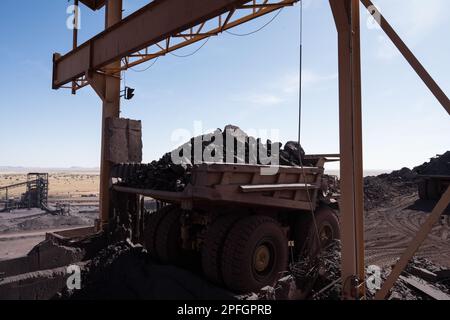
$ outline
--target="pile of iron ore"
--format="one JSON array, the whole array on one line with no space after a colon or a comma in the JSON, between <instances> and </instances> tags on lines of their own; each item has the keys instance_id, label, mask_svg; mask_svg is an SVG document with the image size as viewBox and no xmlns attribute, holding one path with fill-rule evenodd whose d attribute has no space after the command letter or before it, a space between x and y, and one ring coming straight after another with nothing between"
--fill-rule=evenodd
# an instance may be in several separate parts
<instances>
[{"instance_id":1,"label":"pile of iron ore","mask_svg":"<svg viewBox=\"0 0 450 320\"><path fill-rule=\"evenodd\" d=\"M365 210L370 210L379 207L390 205L398 196L411 195L417 192L417 185L421 178L420 175L450 175L450 151L446 151L448 152L412 169L405 168L388 174L384 174L377 176L364 177Z\"/></svg>"},{"instance_id":2,"label":"pile of iron ore","mask_svg":"<svg viewBox=\"0 0 450 320\"><path fill-rule=\"evenodd\" d=\"M402 169L388 174L384 174L377 176L364 177L364 191L365 209L370 210L379 207L390 205L397 197L412 194L417 191L417 183L419 178L416 172L407 168Z\"/></svg>"},{"instance_id":3,"label":"pile of iron ore","mask_svg":"<svg viewBox=\"0 0 450 320\"><path fill-rule=\"evenodd\" d=\"M273 146L279 147L279 164L285 166L298 166L302 164L306 166L311 165L304 157L305 153L298 142L288 142L283 147L281 143L274 143L269 140L264 142L260 139L249 136L238 127L229 125L222 130L218 129L214 132L193 138L175 150L164 155L160 160L147 164L138 165L126 176L122 179L121 184L130 187L168 191L182 191L189 182L193 165L199 164L205 162L234 163L257 164L267 164L267 159L272 156L272 150ZM215 160L213 161L209 158L204 158L205 154L211 157ZM262 159L260 155L267 156L266 159ZM216 141L217 137L221 137L221 141ZM227 149L227 145L235 147ZM183 154L189 149L189 154ZM226 142L231 142L230 139L233 139L233 144ZM231 156L229 150L233 150ZM173 161L174 155L177 161ZM257 152L251 152L252 149Z\"/></svg>"},{"instance_id":4,"label":"pile of iron ore","mask_svg":"<svg viewBox=\"0 0 450 320\"><path fill-rule=\"evenodd\" d=\"M450 175L450 151L447 151L446 153L430 160L430 161L412 169L416 172L421 175Z\"/></svg>"},{"instance_id":5,"label":"pile of iron ore","mask_svg":"<svg viewBox=\"0 0 450 320\"><path fill-rule=\"evenodd\" d=\"M178 300L203 300L207 299L222 300L231 300L234 296L227 291L212 285L200 276L174 266L161 265L153 261L147 251L140 246L136 246L127 241L113 244L102 250L91 260L85 266L82 273L82 286L81 290L70 291L66 289L54 299L73 300Z\"/></svg>"}]
</instances>

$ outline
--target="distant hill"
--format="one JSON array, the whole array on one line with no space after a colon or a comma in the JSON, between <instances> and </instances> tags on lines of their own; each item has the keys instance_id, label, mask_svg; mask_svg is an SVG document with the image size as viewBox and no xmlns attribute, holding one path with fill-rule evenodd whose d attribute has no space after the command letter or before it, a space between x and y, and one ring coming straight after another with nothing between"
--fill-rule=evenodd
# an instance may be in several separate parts
<instances>
[{"instance_id":1,"label":"distant hill","mask_svg":"<svg viewBox=\"0 0 450 320\"><path fill-rule=\"evenodd\" d=\"M87 172L91 173L100 172L99 168L76 167L62 168L53 168L35 167L31 167L9 166L0 166L0 173L18 173L41 172Z\"/></svg>"}]
</instances>

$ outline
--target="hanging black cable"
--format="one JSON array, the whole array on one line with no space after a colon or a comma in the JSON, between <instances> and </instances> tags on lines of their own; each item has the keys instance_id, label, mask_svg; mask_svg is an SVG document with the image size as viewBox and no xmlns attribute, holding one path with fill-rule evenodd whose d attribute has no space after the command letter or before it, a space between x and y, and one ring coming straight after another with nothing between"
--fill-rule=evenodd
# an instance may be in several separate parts
<instances>
[{"instance_id":1,"label":"hanging black cable","mask_svg":"<svg viewBox=\"0 0 450 320\"><path fill-rule=\"evenodd\" d=\"M301 144L301 140L302 118L302 107L303 93L302 89L303 85L303 76L302 78L303 72L303 0L300 0L300 25L299 40L300 44L299 49L299 112L298 117L299 115L298 122L298 140L300 146Z\"/></svg>"},{"instance_id":2,"label":"hanging black cable","mask_svg":"<svg viewBox=\"0 0 450 320\"><path fill-rule=\"evenodd\" d=\"M279 15L283 10L285 8L280 8L276 13L269 21L259 28L253 31L246 33L241 34L232 32L227 30L225 30L225 33L235 36L242 37L248 36L257 33L265 28L273 22Z\"/></svg>"},{"instance_id":3,"label":"hanging black cable","mask_svg":"<svg viewBox=\"0 0 450 320\"><path fill-rule=\"evenodd\" d=\"M180 58L185 58L190 57L194 55L198 52L208 43L211 38L212 37L208 37L203 43L203 44L191 53L189 54L183 55L179 55L172 52L169 52L170 55Z\"/></svg>"},{"instance_id":4,"label":"hanging black cable","mask_svg":"<svg viewBox=\"0 0 450 320\"><path fill-rule=\"evenodd\" d=\"M129 69L135 72L144 72L148 70L156 64L156 63L159 59L159 57L158 57L156 58L155 58L153 62L148 66L144 69L140 70L132 68Z\"/></svg>"}]
</instances>

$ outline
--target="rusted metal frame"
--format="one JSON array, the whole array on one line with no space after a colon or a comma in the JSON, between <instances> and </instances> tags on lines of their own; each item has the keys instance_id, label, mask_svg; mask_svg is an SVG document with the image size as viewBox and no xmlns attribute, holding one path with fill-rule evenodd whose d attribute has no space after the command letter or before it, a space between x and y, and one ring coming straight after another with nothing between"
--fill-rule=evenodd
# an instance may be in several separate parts
<instances>
[{"instance_id":1,"label":"rusted metal frame","mask_svg":"<svg viewBox=\"0 0 450 320\"><path fill-rule=\"evenodd\" d=\"M154 44L162 49L162 50L156 53L149 55L129 64L129 67L133 67L156 58L157 57L163 56L169 53L203 40L207 39L207 38L212 36L216 36L222 32L235 27L239 25L247 22L251 20L280 9L287 5L278 5L277 7L266 9L263 8L256 13L253 17L248 16L244 17L232 22L227 22L227 24L220 25L219 27L213 30L206 33L203 33L195 37L167 48L163 48L158 44ZM294 1L282 1L285 2L290 4Z\"/></svg>"},{"instance_id":2,"label":"rusted metal frame","mask_svg":"<svg viewBox=\"0 0 450 320\"><path fill-rule=\"evenodd\" d=\"M263 4L245 5L239 6L238 9L250 9L265 8L274 6L278 6L278 4L274 3L266 3L268 4ZM258 12L255 9L254 13Z\"/></svg>"},{"instance_id":3,"label":"rusted metal frame","mask_svg":"<svg viewBox=\"0 0 450 320\"><path fill-rule=\"evenodd\" d=\"M200 33L203 29L206 23L207 22L202 22L204 23L201 23L197 31L197 33Z\"/></svg>"},{"instance_id":4,"label":"rusted metal frame","mask_svg":"<svg viewBox=\"0 0 450 320\"><path fill-rule=\"evenodd\" d=\"M75 79L89 70L86 69L98 70L111 63L151 45L200 23L216 17L224 12L228 12L230 7L242 4L248 1L242 0L217 0L213 1L195 0L167 0L163 1L153 1L130 15L119 23L103 31L74 50L56 60L54 64L55 74L52 85L55 89ZM104 50L108 47L114 47L114 50ZM171 19L167 20L167 15L171 15Z\"/></svg>"},{"instance_id":5,"label":"rusted metal frame","mask_svg":"<svg viewBox=\"0 0 450 320\"><path fill-rule=\"evenodd\" d=\"M126 63L123 64L120 69L114 71L118 73L143 63L154 59L197 42L205 39L211 36L215 36L224 31L246 22L250 20L261 16L284 7L286 5L277 5L279 6L275 9L267 11L263 8L258 11L258 15L250 19L246 19L250 17L241 18L239 23L233 22L232 25L227 24L222 25L218 28L211 32L198 34L196 37L188 39L184 42L179 43L170 47L170 38L166 39L166 44L169 47L163 48L159 43L154 45L161 49L160 51L152 54L147 54L131 55L127 57ZM142 57L136 61L130 62L128 59L132 57ZM295 0L293 1L288 1L288 3L294 2L299 0ZM229 14L228 17L231 18L232 14ZM235 9L229 12L234 13ZM178 37L176 35L170 37Z\"/></svg>"},{"instance_id":6,"label":"rusted metal frame","mask_svg":"<svg viewBox=\"0 0 450 320\"><path fill-rule=\"evenodd\" d=\"M370 0L360 0L372 15L374 10L379 19L375 19L385 33L390 39L411 66L436 98L448 113L450 116L450 100L448 97L428 72L405 43L395 31L385 18L373 4Z\"/></svg>"},{"instance_id":7,"label":"rusted metal frame","mask_svg":"<svg viewBox=\"0 0 450 320\"><path fill-rule=\"evenodd\" d=\"M225 27L229 22L236 11L236 8L233 8L228 14L223 24L224 25L219 24L219 27L221 27L221 32L223 32Z\"/></svg>"},{"instance_id":8,"label":"rusted metal frame","mask_svg":"<svg viewBox=\"0 0 450 320\"><path fill-rule=\"evenodd\" d=\"M192 37L199 36L214 36L218 34L208 33L189 33L187 34L178 34L171 37L176 38L184 38L186 40L191 40Z\"/></svg>"},{"instance_id":9,"label":"rusted metal frame","mask_svg":"<svg viewBox=\"0 0 450 320\"><path fill-rule=\"evenodd\" d=\"M339 80L340 155L341 159L340 167L341 177L341 191L340 208L341 216L342 264L341 269L342 275L343 299L358 299L365 296L365 287L358 285L365 282L363 207L362 135L361 118L361 84L360 61L360 31L359 0L329 0L338 32Z\"/></svg>"},{"instance_id":10,"label":"rusted metal frame","mask_svg":"<svg viewBox=\"0 0 450 320\"><path fill-rule=\"evenodd\" d=\"M201 32L203 29L206 23L207 22L202 22L198 27L198 28L194 33L194 28L190 28L189 33L181 33L173 35L172 36L173 38L182 37L186 39L184 40L190 40L192 37L200 35L205 36L212 36L216 34L207 33L209 32L203 33ZM220 18L222 16L219 16L219 20ZM220 22L219 25L220 27Z\"/></svg>"},{"instance_id":11,"label":"rusted metal frame","mask_svg":"<svg viewBox=\"0 0 450 320\"><path fill-rule=\"evenodd\" d=\"M91 9L94 10L98 10L102 8L107 0L82 0L80 1Z\"/></svg>"},{"instance_id":12,"label":"rusted metal frame","mask_svg":"<svg viewBox=\"0 0 450 320\"><path fill-rule=\"evenodd\" d=\"M147 52L151 46L158 46L161 50L155 53L150 54L132 62L128 60L119 70L112 70L117 73L140 64L164 55L171 52L205 39L211 36L215 36L224 31L277 10L287 6L291 6L300 0L282 0L276 3L267 3L256 12L239 18L233 21L230 21L232 17L237 10L235 6L228 11L228 19L224 19L226 23L223 23L214 29L200 34L181 43L170 45L170 38L174 37L176 34L168 36L168 37L148 47L146 47ZM89 45L89 42L82 45L78 50L80 50ZM165 48L159 45L161 41L165 41L166 45ZM202 21L199 27L203 27L206 21ZM132 58L134 54L132 53L125 57ZM64 57L72 55L75 52L71 52ZM92 41L98 38L98 36L90 40ZM53 79L57 79L55 75ZM268 0L264 0L265 3ZM143 51L141 50L137 51L138 52ZM55 60L55 66L57 62ZM240 1L235 1L236 3ZM249 8L245 8L244 10Z\"/></svg>"},{"instance_id":13,"label":"rusted metal frame","mask_svg":"<svg viewBox=\"0 0 450 320\"><path fill-rule=\"evenodd\" d=\"M376 294L374 299L378 300L386 299L385 298L409 262L425 240L435 224L437 223L445 210L450 204L450 187L448 187L446 191L436 205L433 210L417 233L412 241L395 266L380 290Z\"/></svg>"},{"instance_id":14,"label":"rusted metal frame","mask_svg":"<svg viewBox=\"0 0 450 320\"><path fill-rule=\"evenodd\" d=\"M274 5L277 5L277 3L269 3L268 4L269 0L265 0L261 3L257 3L256 0L252 0L252 4L246 4L238 6L237 9L252 9L253 14L255 14L258 10L256 9L262 9L262 8Z\"/></svg>"},{"instance_id":15,"label":"rusted metal frame","mask_svg":"<svg viewBox=\"0 0 450 320\"><path fill-rule=\"evenodd\" d=\"M82 77L82 78L76 80L70 85L63 86L60 88L67 89L71 89L71 90L75 89L75 91L77 91L89 85L89 81L84 78L86 77Z\"/></svg>"},{"instance_id":16,"label":"rusted metal frame","mask_svg":"<svg viewBox=\"0 0 450 320\"><path fill-rule=\"evenodd\" d=\"M127 60L131 58L140 58L149 56L148 52L144 53L137 53L124 58L122 58Z\"/></svg>"},{"instance_id":17,"label":"rusted metal frame","mask_svg":"<svg viewBox=\"0 0 450 320\"><path fill-rule=\"evenodd\" d=\"M284 0L277 4L273 4L273 7L271 6L262 7L256 14L245 16L231 22L229 21L237 10L231 9L224 23L219 25L217 28L207 32L196 34L197 38L192 38L183 43L179 43L170 47L164 49L158 44L154 44L162 49L161 51L150 55L150 57L144 58L141 60L134 62L133 66L153 59L157 57L179 49L205 39L211 36L216 36L222 32L226 30L230 29L254 19L270 13L274 11L278 10L286 6L290 6L294 4L300 0ZM175 34L172 38L177 36Z\"/></svg>"},{"instance_id":18,"label":"rusted metal frame","mask_svg":"<svg viewBox=\"0 0 450 320\"><path fill-rule=\"evenodd\" d=\"M291 5L299 0L286 0L281 2L287 4L277 4L277 7L266 9L262 8L252 17L249 16L243 17L238 20L231 23L228 21L232 16L236 10L234 9L231 10L226 20L226 24L219 24L219 27L209 32L200 34L193 38L187 40L183 42L170 46L170 38L176 37L176 35L170 37L166 39L166 48L163 47L158 43L154 45L158 47L162 50L151 54L144 55L146 54L141 55L141 58L137 60L132 62L128 61L122 66L120 70L116 70L114 71L119 72L136 66L143 63L164 55L192 44L205 39L211 36L215 36L224 31L246 22L279 9L287 5ZM130 55L128 58L132 57L134 55ZM147 51L150 48L146 48ZM204 26L205 22L202 23Z\"/></svg>"}]
</instances>

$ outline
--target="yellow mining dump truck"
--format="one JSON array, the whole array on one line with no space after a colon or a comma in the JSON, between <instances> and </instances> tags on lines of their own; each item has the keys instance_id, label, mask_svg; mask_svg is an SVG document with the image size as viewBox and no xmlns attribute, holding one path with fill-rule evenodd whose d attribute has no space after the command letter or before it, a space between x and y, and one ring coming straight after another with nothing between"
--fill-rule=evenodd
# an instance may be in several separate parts
<instances>
[{"instance_id":1,"label":"yellow mining dump truck","mask_svg":"<svg viewBox=\"0 0 450 320\"><path fill-rule=\"evenodd\" d=\"M320 247L339 237L339 229L333 179L324 174L324 162L337 160L322 156L309 156L316 166L300 167L279 166L277 175L262 175L261 170L265 166L242 164L203 164L193 167L191 181L182 192L173 192L133 188L121 185L120 180L140 165L122 165L113 171L113 198L115 203L111 212L111 225L131 230L134 241L141 242L156 259L164 263L197 268L211 281L237 292L250 292L272 284L280 277L280 273L287 270L290 259L296 259L304 249L311 255ZM143 208L143 197L152 198L162 203L156 211L149 213Z\"/></svg>"}]
</instances>

